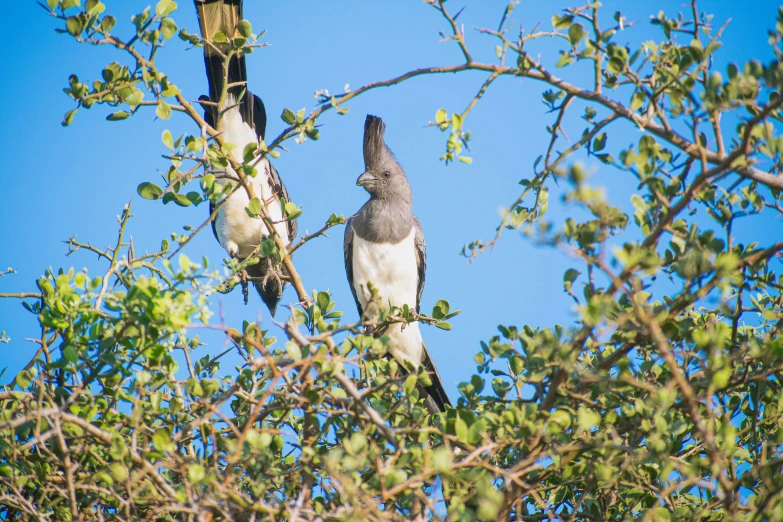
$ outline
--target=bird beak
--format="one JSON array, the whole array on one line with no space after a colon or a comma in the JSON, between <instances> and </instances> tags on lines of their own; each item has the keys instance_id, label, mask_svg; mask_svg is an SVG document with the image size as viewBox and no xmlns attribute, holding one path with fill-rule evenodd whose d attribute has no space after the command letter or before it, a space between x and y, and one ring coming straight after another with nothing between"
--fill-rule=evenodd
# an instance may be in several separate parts
<instances>
[{"instance_id":1,"label":"bird beak","mask_svg":"<svg viewBox=\"0 0 783 522\"><path fill-rule=\"evenodd\" d=\"M362 186L363 187L370 183L375 181L377 179L368 172L363 172L359 177L356 182L357 187L358 186Z\"/></svg>"}]
</instances>

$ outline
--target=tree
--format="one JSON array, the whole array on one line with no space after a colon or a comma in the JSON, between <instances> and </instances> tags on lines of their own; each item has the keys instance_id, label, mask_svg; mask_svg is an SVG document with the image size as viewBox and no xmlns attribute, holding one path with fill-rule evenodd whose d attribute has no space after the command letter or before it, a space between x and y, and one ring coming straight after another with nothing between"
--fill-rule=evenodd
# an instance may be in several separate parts
<instances>
[{"instance_id":1,"label":"tree","mask_svg":"<svg viewBox=\"0 0 783 522\"><path fill-rule=\"evenodd\" d=\"M462 112L437 111L433 125L446 135L445 161L466 161L469 114L499 77L514 77L542 83L544 101L554 114L549 143L503 216L492 241L468 243L463 253L471 259L498 245L503 230L518 230L571 256L578 267L565 272L562 283L578 309L577 324L547 328L503 325L475 357L476 371L461 383L459 405L433 417L417 402L416 384L427 381L426 373L408 375L385 355L384 339L363 334L362 324L346 324L328 292L307 293L294 263L310 242L345 220L336 214L287 252L273 239L260 247L285 265L300 302L281 327L286 339L276 340L266 325L210 322L207 306L210 296L238 284L240 265L230 263L227 278L180 253L209 222L153 253L137 254L125 235L132 207L123 209L116 245L105 251L71 238L68 249L101 256L107 269L97 276L66 268L37 280L37 291L0 296L21 300L40 319L40 351L0 395L0 516L10 519L367 520L441 519L460 520L708 520L783 520L783 421L780 258L783 242L764 244L737 232L737 222L781 212L781 109L783 9L768 40L776 58L766 64L753 60L718 71L713 62L723 31L691 1L687 14L652 16L661 38L632 47L616 42L634 28L618 11L611 20L597 3L569 9L552 17L552 28L517 33L512 1L501 14L498 29L479 29L497 40L497 61L477 62L455 14L441 0L425 0L441 17L464 62L420 69L335 96L322 92L314 111L284 111L285 130L232 166L243 175L253 175L253 161L276 152L289 138L318 139L317 121L348 109L351 100L370 90L430 74L482 71L487 79ZM71 76L66 90L77 106L62 121L68 126L77 111L104 104L117 109L107 119L120 120L151 107L162 120L179 114L195 123L192 134L176 138L167 130L161 138L171 161L164 188L150 182L138 186L141 197L185 206L220 197L211 169L229 166L229 145L201 119L200 110L154 62L163 42L177 35L197 47L204 42L174 23L175 2L163 0L133 18L134 35L126 40L114 35L116 21L98 0L46 0L47 9L76 41L112 48L133 58L132 68L110 63L93 83ZM246 362L234 370L219 367L221 353L191 361L197 323L221 331ZM584 164L599 164L636 183L632 216L589 182ZM396 322L422 321L447 329L454 310L442 299L428 316L394 308L375 328ZM573 83L560 78L531 50L540 38L563 44L555 68L588 67ZM546 220L550 193L560 194L574 212L563 224ZM261 42L248 21L242 21L231 50L250 52ZM640 131L631 146L610 148L630 126ZM263 201L253 200L247 211L266 220ZM287 201L288 219L297 219L299 207ZM188 366L179 370L174 354L183 352ZM557 149L570 125L568 146ZM359 367L362 378L352 378L348 369Z\"/></svg>"}]
</instances>

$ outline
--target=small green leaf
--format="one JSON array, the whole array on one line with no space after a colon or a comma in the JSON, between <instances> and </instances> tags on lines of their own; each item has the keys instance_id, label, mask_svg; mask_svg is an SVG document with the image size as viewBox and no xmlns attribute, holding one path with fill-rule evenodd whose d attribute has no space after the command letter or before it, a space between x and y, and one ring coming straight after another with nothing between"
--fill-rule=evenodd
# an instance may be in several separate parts
<instances>
[{"instance_id":1,"label":"small green leaf","mask_svg":"<svg viewBox=\"0 0 783 522\"><path fill-rule=\"evenodd\" d=\"M460 442L468 445L469 439L469 430L467 424L461 417L457 417L455 421L455 434Z\"/></svg>"},{"instance_id":2,"label":"small green leaf","mask_svg":"<svg viewBox=\"0 0 783 522\"><path fill-rule=\"evenodd\" d=\"M580 275L580 272L574 269L568 269L565 273L563 278L564 284L564 288L567 293L571 291L573 281Z\"/></svg>"},{"instance_id":3,"label":"small green leaf","mask_svg":"<svg viewBox=\"0 0 783 522\"><path fill-rule=\"evenodd\" d=\"M302 353L301 349L297 343L293 341L289 341L285 347L287 353L293 360L298 361L302 359Z\"/></svg>"},{"instance_id":4,"label":"small green leaf","mask_svg":"<svg viewBox=\"0 0 783 522\"><path fill-rule=\"evenodd\" d=\"M446 120L447 116L447 111L444 109L439 109L436 113L435 118L435 122L439 125L443 124Z\"/></svg>"},{"instance_id":5,"label":"small green leaf","mask_svg":"<svg viewBox=\"0 0 783 522\"><path fill-rule=\"evenodd\" d=\"M289 125L293 125L296 121L296 115L291 110L286 108L287 109L284 109L281 115L281 119L287 124Z\"/></svg>"},{"instance_id":6,"label":"small green leaf","mask_svg":"<svg viewBox=\"0 0 783 522\"><path fill-rule=\"evenodd\" d=\"M62 356L65 361L69 363L74 363L78 361L78 354L76 350L73 346L69 345L62 350Z\"/></svg>"},{"instance_id":7,"label":"small green leaf","mask_svg":"<svg viewBox=\"0 0 783 522\"><path fill-rule=\"evenodd\" d=\"M262 214L262 207L259 198L253 198L248 202L247 210L250 215L254 217Z\"/></svg>"},{"instance_id":8,"label":"small green leaf","mask_svg":"<svg viewBox=\"0 0 783 522\"><path fill-rule=\"evenodd\" d=\"M587 34L584 28L581 24L577 23L569 27L568 36L569 40L572 46L576 47L583 38Z\"/></svg>"},{"instance_id":9,"label":"small green leaf","mask_svg":"<svg viewBox=\"0 0 783 522\"><path fill-rule=\"evenodd\" d=\"M121 121L126 119L130 117L130 113L126 111L118 111L108 115L106 118L107 121Z\"/></svg>"},{"instance_id":10,"label":"small green leaf","mask_svg":"<svg viewBox=\"0 0 783 522\"><path fill-rule=\"evenodd\" d=\"M169 104L161 100L158 104L156 111L157 116L163 120L168 120L171 116L172 110Z\"/></svg>"},{"instance_id":11,"label":"small green leaf","mask_svg":"<svg viewBox=\"0 0 783 522\"><path fill-rule=\"evenodd\" d=\"M139 185L137 189L137 193L143 198L150 200L155 200L159 199L163 191L160 187L153 183L149 182L144 182Z\"/></svg>"},{"instance_id":12,"label":"small green leaf","mask_svg":"<svg viewBox=\"0 0 783 522\"><path fill-rule=\"evenodd\" d=\"M69 126L72 122L75 115L77 111L77 109L72 109L66 113L61 123L63 127Z\"/></svg>"},{"instance_id":13,"label":"small green leaf","mask_svg":"<svg viewBox=\"0 0 783 522\"><path fill-rule=\"evenodd\" d=\"M177 4L172 0L160 0L156 6L155 10L157 16L162 18L167 16L173 12L177 8Z\"/></svg>"},{"instance_id":14,"label":"small green leaf","mask_svg":"<svg viewBox=\"0 0 783 522\"><path fill-rule=\"evenodd\" d=\"M452 330L452 326L449 322L441 321L436 323L435 324L434 326L440 329L445 330Z\"/></svg>"},{"instance_id":15,"label":"small green leaf","mask_svg":"<svg viewBox=\"0 0 783 522\"><path fill-rule=\"evenodd\" d=\"M80 18L76 16L69 16L66 21L66 28L68 32L73 36L79 36L83 30L82 22Z\"/></svg>"},{"instance_id":16,"label":"small green leaf","mask_svg":"<svg viewBox=\"0 0 783 522\"><path fill-rule=\"evenodd\" d=\"M250 22L246 20L242 20L238 22L236 29L244 38L250 38L252 35L252 26Z\"/></svg>"},{"instance_id":17,"label":"small green leaf","mask_svg":"<svg viewBox=\"0 0 783 522\"><path fill-rule=\"evenodd\" d=\"M432 316L436 319L442 319L446 317L449 313L450 309L450 303L446 300L442 299L437 301L432 311Z\"/></svg>"},{"instance_id":18,"label":"small green leaf","mask_svg":"<svg viewBox=\"0 0 783 522\"><path fill-rule=\"evenodd\" d=\"M171 133L168 129L167 129L163 131L162 136L162 140L164 145L168 148L172 150L174 150L173 137Z\"/></svg>"},{"instance_id":19,"label":"small green leaf","mask_svg":"<svg viewBox=\"0 0 783 522\"><path fill-rule=\"evenodd\" d=\"M571 15L566 15L560 16L554 15L551 20L553 26L556 30L568 28L572 23L575 18Z\"/></svg>"},{"instance_id":20,"label":"small green leaf","mask_svg":"<svg viewBox=\"0 0 783 522\"><path fill-rule=\"evenodd\" d=\"M560 57L556 63L555 66L559 68L564 67L572 63L574 60L573 56L569 53L561 52Z\"/></svg>"},{"instance_id":21,"label":"small green leaf","mask_svg":"<svg viewBox=\"0 0 783 522\"><path fill-rule=\"evenodd\" d=\"M607 138L607 133L602 133L594 139L593 144L593 151L598 152L604 149L606 144Z\"/></svg>"},{"instance_id":22,"label":"small green leaf","mask_svg":"<svg viewBox=\"0 0 783 522\"><path fill-rule=\"evenodd\" d=\"M172 18L167 18L162 20L160 26L161 34L164 41L170 39L173 35L177 33L178 27Z\"/></svg>"},{"instance_id":23,"label":"small green leaf","mask_svg":"<svg viewBox=\"0 0 783 522\"><path fill-rule=\"evenodd\" d=\"M199 464L191 464L188 468L188 480L193 483L199 482L205 478L206 474L204 467Z\"/></svg>"},{"instance_id":24,"label":"small green leaf","mask_svg":"<svg viewBox=\"0 0 783 522\"><path fill-rule=\"evenodd\" d=\"M584 431L589 431L593 428L600 425L601 421L601 415L594 410L589 408L580 408L577 413L579 428Z\"/></svg>"}]
</instances>

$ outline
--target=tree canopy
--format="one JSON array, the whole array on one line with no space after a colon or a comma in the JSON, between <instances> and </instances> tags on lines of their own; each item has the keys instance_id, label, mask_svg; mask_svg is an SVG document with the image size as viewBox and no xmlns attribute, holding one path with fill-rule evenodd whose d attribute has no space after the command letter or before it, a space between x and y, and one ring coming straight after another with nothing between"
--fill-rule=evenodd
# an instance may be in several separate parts
<instances>
[{"instance_id":1,"label":"tree canopy","mask_svg":"<svg viewBox=\"0 0 783 522\"><path fill-rule=\"evenodd\" d=\"M195 235L209 232L210 216L198 227L163 242L158 252L137 252L125 229L133 216L131 204L122 209L115 246L103 250L71 237L68 253L99 256L105 269L96 274L70 267L49 271L26 293L0 293L1 298L18 299L39 321L38 352L0 393L0 518L68 520L667 520L783 520L783 375L781 242L763 243L737 226L782 214L781 137L783 8L768 23L771 58L716 67L723 29L692 0L681 13L650 13L658 39L627 44L638 24L593 2L564 10L528 32L514 22L514 1L499 11L497 26L478 29L495 48L496 60L480 61L466 41L461 10L445 0L424 0L440 14L444 41L461 49L461 62L421 68L338 94L320 90L313 110L282 111L283 131L244 151L242 164L231 158L232 144L205 122L195 96L156 65L166 41L177 37L195 47L206 45L195 30L177 27L177 2L162 0L123 23L100 0L47 0L41 4L61 31L82 44L110 48L118 58L88 79L70 76L65 91L74 101L62 124L68 126L77 113L106 106L112 122L153 110L159 119L184 118L193 124L185 136L163 131L161 147L168 161L162 181L153 179L138 186L140 198L183 207L221 201L224 190L214 171L232 166L241 178L256 175L259 158L276 158L289 140L318 140L321 122L348 112L354 97L424 75L471 72L484 74L484 84L461 109L433 108L432 132L443 133L442 161L470 163L470 114L495 83L509 77L537 83L552 114L549 145L532 165L519 168L520 190L509 202L490 241L470 241L461 252L470 260L512 240L510 230L558 250L574 261L561 280L577 311L573 323L543 327L503 324L467 361L456 407L430 416L418 400L417 385L429 381L426 372L410 374L386 356L387 337L366 335L363 327L415 321L448 330L457 311L443 298L427 314L396 307L375 322L345 323L341 314L354 304L334 301L327 290L309 292L296 261L330 229L344 225L344 215L323 216L324 227L286 248L275 232L263 201L241 182L227 190L248 190L248 214L265 221L271 235L258 252L284 266L298 299L274 322L237 322L210 314L210 300L239 284L242 265L232 260L217 268L187 247ZM265 43L257 22L242 19L234 34L215 36L226 56L257 51ZM219 331L244 362L233 368L220 366L224 353L203 353L199 331ZM610 197L590 171L597 165L636 186L629 202ZM572 210L563 222L549 218L550 195ZM536 45L545 40L560 44L559 56L540 56ZM304 209L287 200L286 218L297 220Z\"/></svg>"}]
</instances>

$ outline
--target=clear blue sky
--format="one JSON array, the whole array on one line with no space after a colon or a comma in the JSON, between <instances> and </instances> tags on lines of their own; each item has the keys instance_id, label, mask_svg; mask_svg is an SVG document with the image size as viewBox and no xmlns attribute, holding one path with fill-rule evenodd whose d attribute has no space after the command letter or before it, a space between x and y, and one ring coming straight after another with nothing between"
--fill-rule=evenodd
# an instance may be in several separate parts
<instances>
[{"instance_id":1,"label":"clear blue sky","mask_svg":"<svg viewBox=\"0 0 783 522\"><path fill-rule=\"evenodd\" d=\"M361 142L365 113L380 115L388 125L387 140L411 179L415 210L424 226L428 247L428 272L422 307L426 312L441 297L463 310L450 333L426 327L423 334L452 398L456 398L455 384L470 377L479 343L495 334L497 324L546 326L573 321L572 301L562 292L562 273L573 264L566 257L507 230L497 249L471 264L457 254L466 242L492 236L499 219L498 210L519 195L519 179L530 176L533 159L545 151L551 119L541 102L542 84L514 79L499 79L469 118L473 166L440 163L446 135L425 126L439 107L461 111L485 78L479 74L417 78L403 85L367 93L351 103L348 116L329 115L322 119L321 139L302 146L289 142L290 151L275 162L295 202L305 207L299 229L317 230L331 213L351 215L364 203L367 194L353 184L363 169ZM105 122L106 108L78 112L72 127L62 128L59 121L73 103L61 90L72 72L84 80L96 78L106 63L127 58L105 49L78 46L70 37L54 33L55 22L34 1L8 2L4 18L4 121L0 133L6 163L0 209L0 269L10 266L19 272L0 279L0 292L35 290L34 282L48 266L98 269L94 257L79 254L66 259L63 241L73 234L102 248L115 241L117 213L132 198L136 217L129 228L138 250L157 249L161 239L185 225L199 225L206 215L206 206L184 209L143 200L135 194L138 183L159 180L158 171L168 167L159 135L167 126L177 135L189 128L184 118L156 122L152 110L120 123ZM266 41L273 44L250 57L248 68L250 89L264 99L269 115L268 134L275 135L284 127L278 116L284 108L313 107L313 91L326 88L338 93L346 83L354 87L423 66L456 64L461 58L455 45L437 43L445 21L431 8L417 0L259 2L248 0L245 13L256 31L267 27ZM716 15L716 25L731 17L718 63L771 57L765 32L774 26L778 3L768 0L747 3L717 0L701 4ZM341 227L328 238L314 241L295 260L307 288L330 289L349 321L356 313L343 268ZM7 382L29 359L37 347L24 338L39 336L35 318L15 300L0 300L0 326L11 338L10 344L0 345L0 367L9 366L0 382ZM174 37L158 63L191 100L207 90L202 55ZM618 9L640 25L616 37L619 43L659 39L659 32L648 25L649 16L661 9L672 15L682 8L683 0L649 2L605 1L605 18ZM506 2L499 0L449 1L451 9L467 6L460 20L467 26L495 26ZM524 0L512 17L530 31L537 23L548 29L551 16L570 3ZM633 189L618 171L591 163L592 184L602 185L625 206ZM221 298L228 323L237 325L256 318L261 302L254 294L246 307L237 291ZM207 256L216 264L226 255L208 229L185 249L191 259ZM119 34L128 34L129 16L148 4L137 0L103 0L117 17ZM495 41L468 30L468 41L480 60L493 60ZM189 0L182 0L175 20L195 33L195 13ZM765 237L779 236L780 223L764 217L770 226L757 227ZM543 42L539 48L545 64L557 59L552 47ZM552 201L553 220L560 221L568 210ZM576 69L569 79L589 85L592 80ZM216 338L199 355L218 352L221 342ZM583 127L570 126L570 133L578 135ZM638 134L628 134L628 143L638 140ZM285 300L296 298L290 289Z\"/></svg>"}]
</instances>

